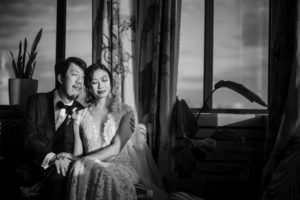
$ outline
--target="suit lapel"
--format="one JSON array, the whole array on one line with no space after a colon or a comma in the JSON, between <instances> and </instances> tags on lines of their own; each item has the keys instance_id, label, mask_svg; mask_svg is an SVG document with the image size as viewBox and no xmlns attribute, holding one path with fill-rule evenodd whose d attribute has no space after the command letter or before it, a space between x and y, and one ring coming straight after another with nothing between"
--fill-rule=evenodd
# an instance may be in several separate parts
<instances>
[{"instance_id":1,"label":"suit lapel","mask_svg":"<svg viewBox=\"0 0 300 200\"><path fill-rule=\"evenodd\" d=\"M44 110L49 113L47 113L48 117L46 118L50 120L47 123L47 127L49 127L49 129L47 131L47 136L50 142L53 138L56 132L55 129L55 118L54 101L54 91L56 90L50 91L52 92L47 93L47 107L49 108ZM74 105L80 110L84 108L81 104L76 101L74 101Z\"/></svg>"},{"instance_id":2,"label":"suit lapel","mask_svg":"<svg viewBox=\"0 0 300 200\"><path fill-rule=\"evenodd\" d=\"M48 93L47 97L48 103L49 119L49 125L50 129L47 133L47 137L51 140L54 137L55 133L55 119L54 102L54 89L52 92Z\"/></svg>"},{"instance_id":3,"label":"suit lapel","mask_svg":"<svg viewBox=\"0 0 300 200\"><path fill-rule=\"evenodd\" d=\"M75 100L74 99L74 103L73 104L75 108L76 106L78 110L80 110L84 108L84 106L80 104L80 103Z\"/></svg>"}]
</instances>

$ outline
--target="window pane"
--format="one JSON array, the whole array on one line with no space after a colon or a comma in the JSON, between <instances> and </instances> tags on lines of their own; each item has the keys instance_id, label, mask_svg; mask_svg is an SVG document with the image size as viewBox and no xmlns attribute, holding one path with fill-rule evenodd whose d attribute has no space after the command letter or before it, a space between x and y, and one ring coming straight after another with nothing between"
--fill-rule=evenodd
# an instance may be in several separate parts
<instances>
[{"instance_id":1,"label":"window pane","mask_svg":"<svg viewBox=\"0 0 300 200\"><path fill-rule=\"evenodd\" d=\"M66 44L66 57L72 56L76 56L82 59L90 65L92 61L92 1L72 0L67 0L67 18L66 25L67 23Z\"/></svg>"},{"instance_id":2,"label":"window pane","mask_svg":"<svg viewBox=\"0 0 300 200\"><path fill-rule=\"evenodd\" d=\"M179 99L185 99L190 107L198 107L202 106L203 96L203 63L204 33L204 0L183 0L182 3L181 19L180 42L179 57L178 76L177 91L177 95Z\"/></svg>"},{"instance_id":3,"label":"window pane","mask_svg":"<svg viewBox=\"0 0 300 200\"><path fill-rule=\"evenodd\" d=\"M231 80L242 84L262 98L267 103L268 73L268 31L269 23L268 14L269 10L268 8L269 0L216 0L214 7L214 59L213 80L214 84L220 80ZM238 108L261 109L266 108L254 103L250 102L242 96L237 93L225 88L221 88L214 93L213 100L213 108Z\"/></svg>"},{"instance_id":4,"label":"window pane","mask_svg":"<svg viewBox=\"0 0 300 200\"><path fill-rule=\"evenodd\" d=\"M56 28L56 1L33 1L35 2L24 0L16 0L12 1L0 1L0 53L1 57L0 80L0 104L8 104L8 80L10 77L14 77L11 64L11 58L9 51L11 50L16 57L18 53L18 47L20 40L24 41L25 36L28 41L28 47L31 48L33 40L40 28L43 28L42 36L37 48L36 67L33 76L34 79L38 79L39 81L38 91L49 91L54 88L55 83L54 76L55 50Z\"/></svg>"}]
</instances>

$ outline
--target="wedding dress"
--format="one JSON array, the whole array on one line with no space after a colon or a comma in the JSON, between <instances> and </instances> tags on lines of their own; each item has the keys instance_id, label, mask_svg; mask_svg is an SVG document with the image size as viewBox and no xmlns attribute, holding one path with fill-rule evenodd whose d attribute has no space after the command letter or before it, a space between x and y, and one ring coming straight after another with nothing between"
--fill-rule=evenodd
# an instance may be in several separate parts
<instances>
[{"instance_id":1,"label":"wedding dress","mask_svg":"<svg viewBox=\"0 0 300 200\"><path fill-rule=\"evenodd\" d=\"M139 129L136 129L136 131L128 141L119 154L105 161L98 161L84 158L75 162L70 170L68 188L68 199L73 200L93 200L97 199L116 200L132 200L137 199L134 184L138 183L142 183L154 192L154 199L163 199L167 196L164 191L160 177L146 144L139 143L140 141L137 136ZM118 107L114 108L112 112L108 114L101 133L97 132L90 112L88 108L86 108L80 111L75 122L79 124L81 128L82 141L85 153L89 153L97 150L109 145L115 134L122 118L128 111L133 111L131 107L125 104L120 104Z\"/></svg>"}]
</instances>

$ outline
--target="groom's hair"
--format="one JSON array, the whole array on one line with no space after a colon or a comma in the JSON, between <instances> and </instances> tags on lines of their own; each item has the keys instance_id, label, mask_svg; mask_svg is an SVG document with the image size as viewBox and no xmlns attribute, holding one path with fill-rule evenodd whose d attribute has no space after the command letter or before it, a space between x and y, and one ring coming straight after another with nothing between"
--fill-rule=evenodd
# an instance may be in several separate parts
<instances>
[{"instance_id":1,"label":"groom's hair","mask_svg":"<svg viewBox=\"0 0 300 200\"><path fill-rule=\"evenodd\" d=\"M114 85L114 82L112 74L110 70L104 65L100 63L96 63L91 65L85 70L84 87L85 85L86 98L85 100L87 104L92 104L96 103L97 98L93 95L92 91L92 87L91 84L94 72L97 70L102 70L106 72L108 74L111 87L111 92Z\"/></svg>"},{"instance_id":2,"label":"groom's hair","mask_svg":"<svg viewBox=\"0 0 300 200\"><path fill-rule=\"evenodd\" d=\"M81 59L77 57L69 57L69 58L58 61L55 65L55 81L56 79L55 86L56 90L60 85L60 84L57 77L58 77L58 74L61 74L62 77L65 77L65 75L71 64L72 63L77 64L75 65L79 66L84 72L87 67L87 66L86 62Z\"/></svg>"}]
</instances>

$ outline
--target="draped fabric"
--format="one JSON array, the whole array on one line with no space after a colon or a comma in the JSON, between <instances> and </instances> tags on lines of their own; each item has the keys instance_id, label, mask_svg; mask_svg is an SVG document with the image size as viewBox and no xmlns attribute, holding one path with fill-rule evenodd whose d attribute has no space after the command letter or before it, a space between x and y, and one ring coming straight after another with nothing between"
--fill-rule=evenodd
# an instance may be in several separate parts
<instances>
[{"instance_id":1,"label":"draped fabric","mask_svg":"<svg viewBox=\"0 0 300 200\"><path fill-rule=\"evenodd\" d=\"M139 117L138 122L146 125L147 133L147 141L148 145L142 145L136 142L135 146L140 146L136 151L136 160L141 161L137 171L141 171L139 175L145 185L154 191L154 195L165 196L160 174L151 155L154 153L158 159L158 148L163 144L168 145L169 135L169 129L172 105L175 100L175 91L177 78L178 30L178 24L179 21L177 17L179 0L149 0L145 1L133 0L93 0L93 62L101 62L111 69L115 83L113 94L118 100L123 102L134 108L137 112ZM168 160L164 160L168 155L168 151L165 149L163 156L159 159L162 164L169 164ZM130 152L133 157L135 152ZM151 147L151 152L147 147ZM134 104L138 100L137 105Z\"/></svg>"},{"instance_id":2,"label":"draped fabric","mask_svg":"<svg viewBox=\"0 0 300 200\"><path fill-rule=\"evenodd\" d=\"M131 0L93 0L93 63L100 62L109 68L112 72L115 85L113 89L113 95L119 98L119 101L122 101L135 108L133 93L133 70L132 59L133 61L132 53L134 44L133 36L133 32L135 28L135 22L133 21L132 2Z\"/></svg>"},{"instance_id":3,"label":"draped fabric","mask_svg":"<svg viewBox=\"0 0 300 200\"><path fill-rule=\"evenodd\" d=\"M270 66L269 73L270 77L269 90L269 128L267 138L268 145L266 150L272 150L279 128L283 112L284 107L288 93L288 89L290 82L290 78L291 70L293 66L295 60L296 46L296 22L297 6L295 6L297 0L288 1L281 0L277 1L271 1L270 4L271 5L270 12L271 13L270 20L271 25L270 28Z\"/></svg>"},{"instance_id":4,"label":"draped fabric","mask_svg":"<svg viewBox=\"0 0 300 200\"><path fill-rule=\"evenodd\" d=\"M85 158L77 160L73 165L69 173L68 195L68 199L73 200L91 200L95 199L116 200L116 199L120 200L137 199L134 185L139 180L137 172L133 166L135 161L130 159L130 152L133 151L133 146L132 139L130 139L118 154L103 161ZM92 114L89 107L79 111L74 123L80 126L83 149L85 154L88 154L110 145L120 127L123 135L131 135L131 131L129 125L126 126L122 125L122 121L127 114L128 113L133 111L131 107L125 104L120 104L111 108L111 112L108 113L106 118L100 131L96 128Z\"/></svg>"},{"instance_id":5,"label":"draped fabric","mask_svg":"<svg viewBox=\"0 0 300 200\"><path fill-rule=\"evenodd\" d=\"M267 135L266 154L269 158L264 168L262 179L262 194L261 199L299 199L299 184L300 176L299 172L300 166L299 144L300 128L300 118L299 114L300 108L300 84L299 47L297 51L297 42L299 45L299 37L297 41L299 33L298 0L292 0L288 1L282 0L277 1L271 1L271 7L270 62L270 91L269 114L269 127Z\"/></svg>"},{"instance_id":6,"label":"draped fabric","mask_svg":"<svg viewBox=\"0 0 300 200\"><path fill-rule=\"evenodd\" d=\"M160 159L165 160L165 156L160 157L160 153L167 156L168 152L170 127L171 113L172 107L175 101L175 93L177 77L177 70L179 23L180 0L149 0L145 1L131 0L93 0L93 62L101 62L111 69L114 77L115 85L113 93L121 101L133 107L138 111L139 121L147 125L147 141L151 151L156 161Z\"/></svg>"},{"instance_id":7,"label":"draped fabric","mask_svg":"<svg viewBox=\"0 0 300 200\"><path fill-rule=\"evenodd\" d=\"M172 108L175 102L177 74L178 44L181 0L148 0L146 1L137 1L135 6L136 8L136 19L137 23L135 51L134 54L134 66L135 90L138 115L141 122L146 124L148 132L148 144L162 174L169 172L171 161L169 155L169 148L171 139L170 132Z\"/></svg>"}]
</instances>

